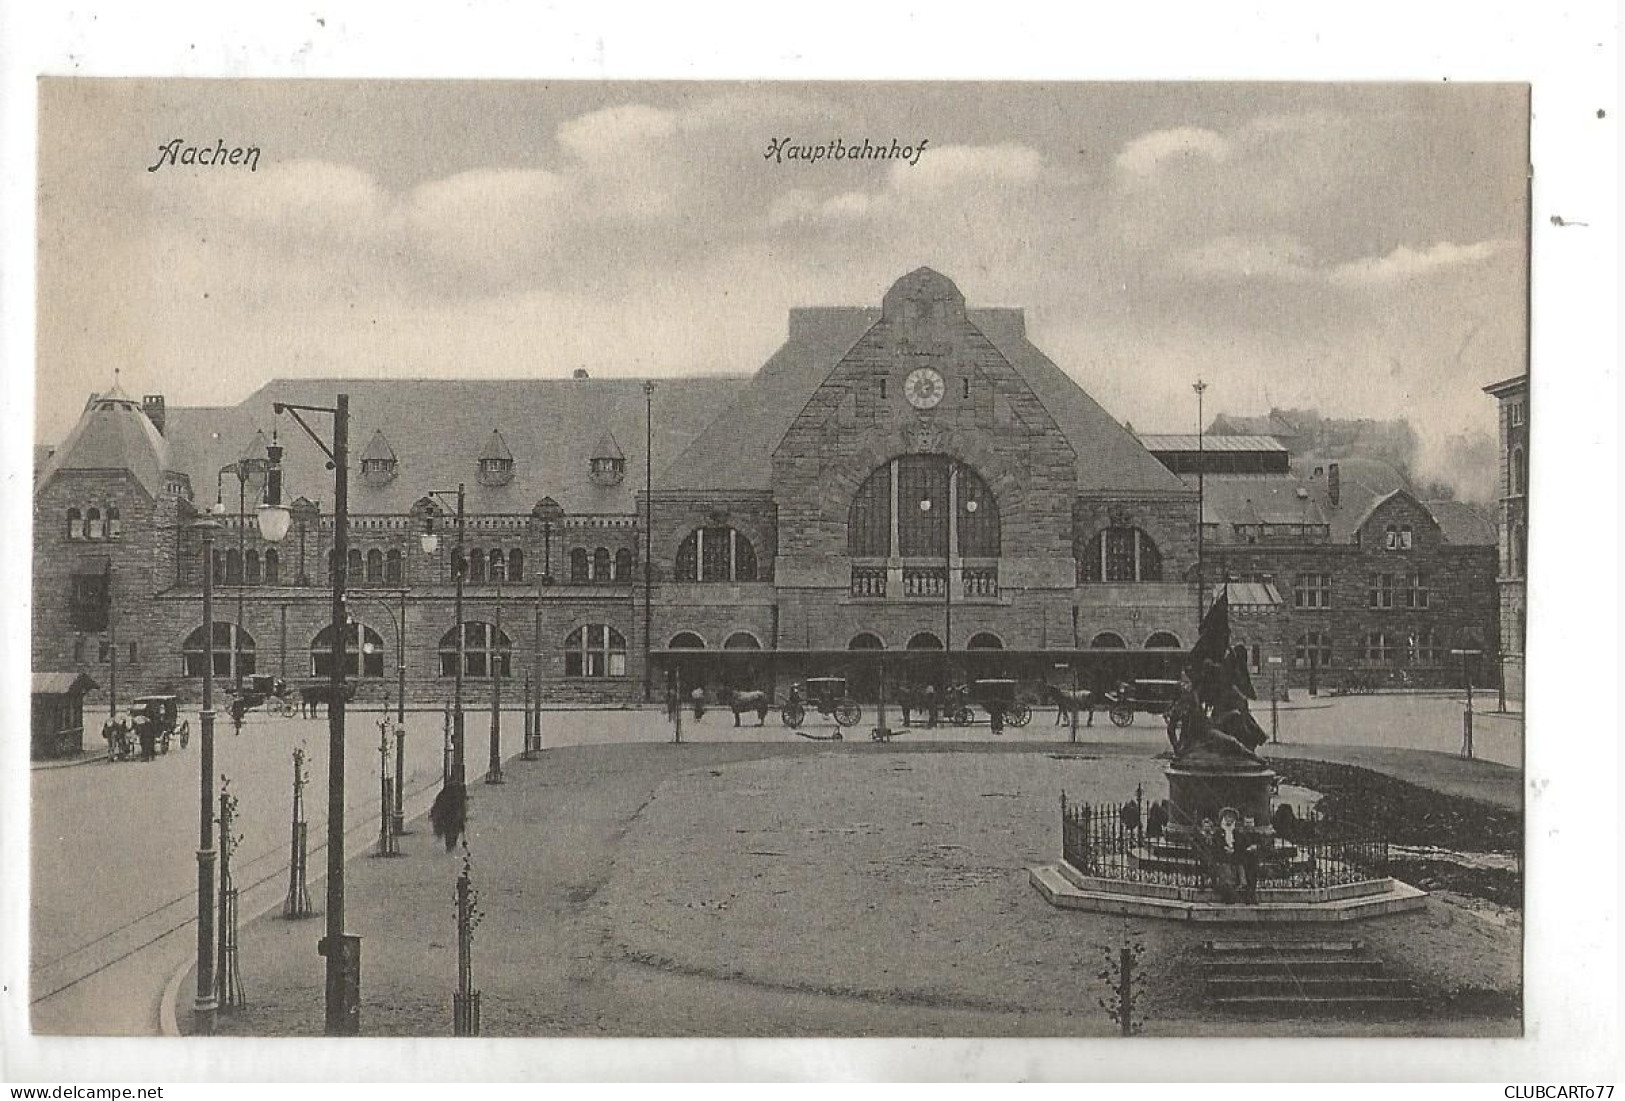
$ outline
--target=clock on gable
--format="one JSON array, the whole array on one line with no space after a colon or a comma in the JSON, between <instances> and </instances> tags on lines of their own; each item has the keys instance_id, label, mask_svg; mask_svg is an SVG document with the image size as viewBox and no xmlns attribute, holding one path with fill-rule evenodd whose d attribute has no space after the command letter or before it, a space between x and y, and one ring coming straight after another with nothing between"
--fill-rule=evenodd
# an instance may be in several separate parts
<instances>
[{"instance_id":1,"label":"clock on gable","mask_svg":"<svg viewBox=\"0 0 1625 1101\"><path fill-rule=\"evenodd\" d=\"M918 409L924 410L933 408L940 403L945 393L945 383L940 373L931 367L922 367L909 372L904 384L904 395L911 405Z\"/></svg>"}]
</instances>

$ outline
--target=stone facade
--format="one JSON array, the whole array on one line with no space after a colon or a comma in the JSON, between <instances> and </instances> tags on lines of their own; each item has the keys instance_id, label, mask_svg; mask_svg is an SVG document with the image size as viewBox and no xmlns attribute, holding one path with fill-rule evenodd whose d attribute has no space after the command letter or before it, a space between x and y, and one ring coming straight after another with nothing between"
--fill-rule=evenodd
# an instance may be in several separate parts
<instances>
[{"instance_id":1,"label":"stone facade","mask_svg":"<svg viewBox=\"0 0 1625 1101\"><path fill-rule=\"evenodd\" d=\"M1499 474L1500 509L1497 583L1502 651L1502 675L1507 697L1520 700L1524 697L1525 647L1527 616L1527 573L1529 454L1529 395L1527 374L1486 387L1485 391L1498 400Z\"/></svg>"}]
</instances>

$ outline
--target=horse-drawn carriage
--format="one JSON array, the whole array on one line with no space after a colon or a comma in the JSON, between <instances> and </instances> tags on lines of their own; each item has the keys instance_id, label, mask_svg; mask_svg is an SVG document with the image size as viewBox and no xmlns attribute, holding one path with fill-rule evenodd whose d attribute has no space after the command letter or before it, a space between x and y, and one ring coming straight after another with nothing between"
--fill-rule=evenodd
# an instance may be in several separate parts
<instances>
[{"instance_id":1,"label":"horse-drawn carriage","mask_svg":"<svg viewBox=\"0 0 1625 1101\"><path fill-rule=\"evenodd\" d=\"M946 694L944 713L953 725L970 725L974 720L973 704L990 713L994 708L998 708L1008 726L1023 727L1031 720L1032 712L1030 704L1018 696L1016 680L1001 678L987 678L950 688Z\"/></svg>"},{"instance_id":2,"label":"horse-drawn carriage","mask_svg":"<svg viewBox=\"0 0 1625 1101\"><path fill-rule=\"evenodd\" d=\"M178 739L182 748L188 744L190 733L189 721L179 719L178 698L173 695L148 695L137 698L131 702L129 711L109 718L104 724L102 734L108 744L109 760L122 761L169 752L173 740Z\"/></svg>"},{"instance_id":3,"label":"horse-drawn carriage","mask_svg":"<svg viewBox=\"0 0 1625 1101\"><path fill-rule=\"evenodd\" d=\"M1115 726L1127 727L1133 724L1136 713L1146 713L1162 716L1180 697L1180 685L1177 680L1155 679L1139 679L1120 683L1117 688L1104 694L1109 716Z\"/></svg>"},{"instance_id":4,"label":"horse-drawn carriage","mask_svg":"<svg viewBox=\"0 0 1625 1101\"><path fill-rule=\"evenodd\" d=\"M788 697L781 709L781 720L784 725L793 729L800 727L810 708L822 715L833 717L838 725L844 727L857 725L862 719L861 707L848 693L846 678L837 677L813 677L792 686Z\"/></svg>"},{"instance_id":5,"label":"horse-drawn carriage","mask_svg":"<svg viewBox=\"0 0 1625 1101\"><path fill-rule=\"evenodd\" d=\"M263 706L268 713L290 718L295 713L297 705L291 697L289 684L280 678L269 675L252 675L245 687L228 691L230 698L226 708L234 724L240 724L248 711Z\"/></svg>"}]
</instances>

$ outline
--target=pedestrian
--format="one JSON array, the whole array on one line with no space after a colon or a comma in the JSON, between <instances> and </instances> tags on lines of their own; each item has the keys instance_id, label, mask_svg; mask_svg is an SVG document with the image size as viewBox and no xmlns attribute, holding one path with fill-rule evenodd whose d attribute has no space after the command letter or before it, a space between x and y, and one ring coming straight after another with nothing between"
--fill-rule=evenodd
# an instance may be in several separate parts
<instances>
[{"instance_id":1,"label":"pedestrian","mask_svg":"<svg viewBox=\"0 0 1625 1101\"><path fill-rule=\"evenodd\" d=\"M989 702L987 706L991 731L994 736L1002 736L1004 732L1005 722L1003 702L994 700Z\"/></svg>"},{"instance_id":2,"label":"pedestrian","mask_svg":"<svg viewBox=\"0 0 1625 1101\"><path fill-rule=\"evenodd\" d=\"M1169 815L1165 801L1160 800L1152 804L1148 812L1145 831L1148 838L1157 838L1163 836L1169 821Z\"/></svg>"},{"instance_id":3,"label":"pedestrian","mask_svg":"<svg viewBox=\"0 0 1625 1101\"><path fill-rule=\"evenodd\" d=\"M137 734L141 750L141 760L146 761L155 760L156 754L155 750L156 734L155 726L149 717L137 715L136 720Z\"/></svg>"},{"instance_id":4,"label":"pedestrian","mask_svg":"<svg viewBox=\"0 0 1625 1101\"><path fill-rule=\"evenodd\" d=\"M676 723L680 704L678 693L674 685L668 683L664 698L666 717L669 723Z\"/></svg>"},{"instance_id":5,"label":"pedestrian","mask_svg":"<svg viewBox=\"0 0 1625 1101\"><path fill-rule=\"evenodd\" d=\"M703 685L694 688L690 696L693 712L693 719L697 722L703 719L706 701L706 694Z\"/></svg>"},{"instance_id":6,"label":"pedestrian","mask_svg":"<svg viewBox=\"0 0 1625 1101\"><path fill-rule=\"evenodd\" d=\"M915 696L915 689L912 683L904 683L899 692L899 702L901 710L903 727L911 726L911 718Z\"/></svg>"},{"instance_id":7,"label":"pedestrian","mask_svg":"<svg viewBox=\"0 0 1625 1101\"><path fill-rule=\"evenodd\" d=\"M924 707L927 711L929 728L935 728L938 721L938 707L935 686L928 681L921 690Z\"/></svg>"}]
</instances>

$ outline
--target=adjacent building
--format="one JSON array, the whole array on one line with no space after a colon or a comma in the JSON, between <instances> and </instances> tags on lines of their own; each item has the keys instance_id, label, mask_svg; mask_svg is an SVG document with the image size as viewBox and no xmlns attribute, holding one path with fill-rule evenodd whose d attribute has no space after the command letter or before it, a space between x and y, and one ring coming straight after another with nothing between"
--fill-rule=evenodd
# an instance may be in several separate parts
<instances>
[{"instance_id":1,"label":"adjacent building","mask_svg":"<svg viewBox=\"0 0 1625 1101\"><path fill-rule=\"evenodd\" d=\"M1523 700L1524 689L1527 588L1528 472L1529 462L1529 395L1527 373L1483 388L1498 401L1500 473L1498 480L1501 510L1497 584L1502 645L1501 660L1503 681L1508 697Z\"/></svg>"}]
</instances>

